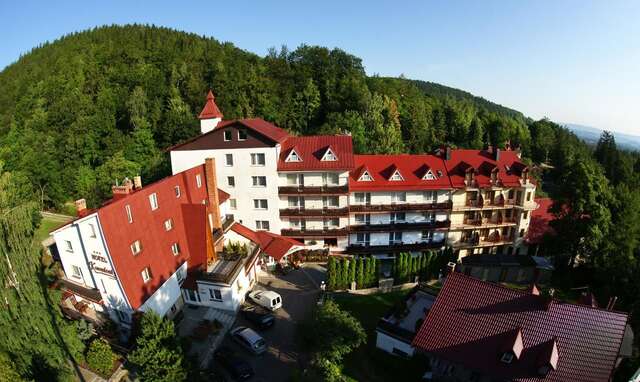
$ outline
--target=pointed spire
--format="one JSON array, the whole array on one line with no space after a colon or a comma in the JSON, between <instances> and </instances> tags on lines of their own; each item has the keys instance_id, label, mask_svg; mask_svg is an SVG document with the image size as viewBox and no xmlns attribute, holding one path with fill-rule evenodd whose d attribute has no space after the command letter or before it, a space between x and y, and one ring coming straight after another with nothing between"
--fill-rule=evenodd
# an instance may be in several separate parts
<instances>
[{"instance_id":1,"label":"pointed spire","mask_svg":"<svg viewBox=\"0 0 640 382\"><path fill-rule=\"evenodd\" d=\"M198 118L202 120L218 118L222 119L223 115L219 109L215 102L215 98L213 93L210 89L207 96L207 100L204 107L198 117Z\"/></svg>"}]
</instances>

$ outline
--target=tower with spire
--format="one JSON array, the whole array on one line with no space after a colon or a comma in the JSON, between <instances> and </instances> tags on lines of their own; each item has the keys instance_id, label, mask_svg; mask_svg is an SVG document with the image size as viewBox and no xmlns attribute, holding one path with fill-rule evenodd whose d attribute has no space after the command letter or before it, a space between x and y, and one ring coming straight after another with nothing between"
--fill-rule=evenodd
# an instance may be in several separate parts
<instances>
[{"instance_id":1,"label":"tower with spire","mask_svg":"<svg viewBox=\"0 0 640 382\"><path fill-rule=\"evenodd\" d=\"M213 92L209 89L206 102L201 112L198 117L200 119L201 133L204 134L209 132L215 129L217 125L222 121L223 115L218 107L215 102L215 98Z\"/></svg>"}]
</instances>

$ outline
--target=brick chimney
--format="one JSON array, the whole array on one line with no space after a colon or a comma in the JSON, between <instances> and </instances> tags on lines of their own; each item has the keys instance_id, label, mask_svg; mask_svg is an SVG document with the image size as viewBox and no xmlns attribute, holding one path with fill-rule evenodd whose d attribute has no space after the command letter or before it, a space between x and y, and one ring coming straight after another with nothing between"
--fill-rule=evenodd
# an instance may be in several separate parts
<instances>
[{"instance_id":1,"label":"brick chimney","mask_svg":"<svg viewBox=\"0 0 640 382\"><path fill-rule=\"evenodd\" d=\"M87 212L86 200L84 198L82 199L76 200L74 203L76 208L76 212L78 217L82 217L86 216Z\"/></svg>"},{"instance_id":2,"label":"brick chimney","mask_svg":"<svg viewBox=\"0 0 640 382\"><path fill-rule=\"evenodd\" d=\"M142 183L141 176L138 175L133 178L134 189L137 190L141 189L142 187Z\"/></svg>"},{"instance_id":3,"label":"brick chimney","mask_svg":"<svg viewBox=\"0 0 640 382\"><path fill-rule=\"evenodd\" d=\"M132 192L133 188L133 183L129 178L125 178L125 179L122 186L117 186L119 185L112 186L112 190L113 198L116 199L120 199L127 196L128 195Z\"/></svg>"},{"instance_id":4,"label":"brick chimney","mask_svg":"<svg viewBox=\"0 0 640 382\"><path fill-rule=\"evenodd\" d=\"M217 182L215 162L215 158L205 158L205 174L208 197L208 208L211 219L212 230L222 228L221 216L220 212Z\"/></svg>"}]
</instances>

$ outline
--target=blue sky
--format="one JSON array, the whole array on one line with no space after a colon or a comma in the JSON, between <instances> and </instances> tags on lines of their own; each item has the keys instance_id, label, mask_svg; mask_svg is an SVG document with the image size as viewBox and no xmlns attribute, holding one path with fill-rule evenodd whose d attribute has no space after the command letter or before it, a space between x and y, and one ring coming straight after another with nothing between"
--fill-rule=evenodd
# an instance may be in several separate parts
<instances>
[{"instance_id":1,"label":"blue sky","mask_svg":"<svg viewBox=\"0 0 640 382\"><path fill-rule=\"evenodd\" d=\"M341 48L362 58L368 73L422 79L462 89L521 111L534 118L548 117L556 121L575 123L640 135L640 1L405 1L268 1L152 1L22 1L1 1L0 8L1 24L0 67L4 67L41 42L53 40L67 33L105 24L151 23L214 37L263 56L269 47L285 44L292 49L303 43Z\"/></svg>"}]
</instances>

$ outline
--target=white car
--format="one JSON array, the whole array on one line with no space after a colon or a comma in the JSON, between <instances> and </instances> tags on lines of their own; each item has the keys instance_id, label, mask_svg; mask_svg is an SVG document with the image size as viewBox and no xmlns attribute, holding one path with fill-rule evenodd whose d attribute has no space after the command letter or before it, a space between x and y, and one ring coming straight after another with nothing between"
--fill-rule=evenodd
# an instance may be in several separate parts
<instances>
[{"instance_id":1,"label":"white car","mask_svg":"<svg viewBox=\"0 0 640 382\"><path fill-rule=\"evenodd\" d=\"M263 291L254 291L249 294L249 298L257 304L269 310L274 311L282 307L282 300L281 296L277 293L272 291Z\"/></svg>"}]
</instances>

